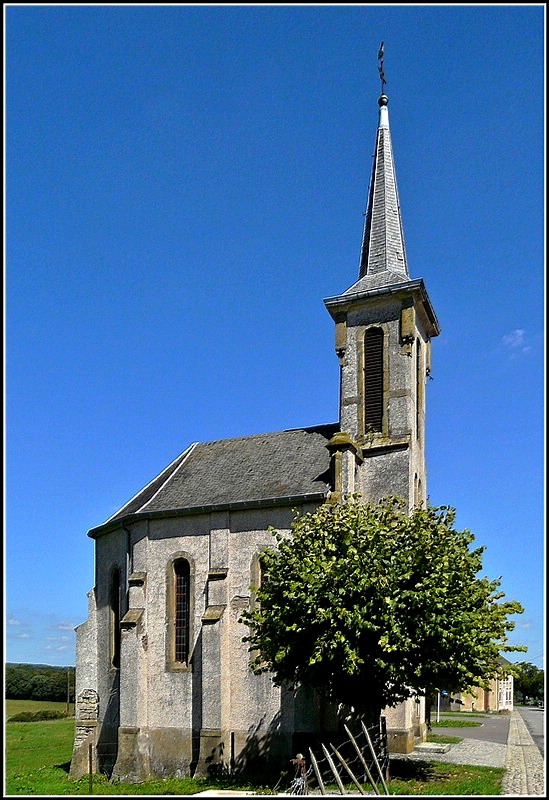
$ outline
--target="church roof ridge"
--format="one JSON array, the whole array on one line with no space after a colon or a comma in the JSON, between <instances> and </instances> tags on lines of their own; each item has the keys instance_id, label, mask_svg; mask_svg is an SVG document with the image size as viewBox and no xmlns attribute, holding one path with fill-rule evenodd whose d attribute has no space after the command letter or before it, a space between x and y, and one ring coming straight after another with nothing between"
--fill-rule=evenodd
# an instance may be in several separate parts
<instances>
[{"instance_id":1,"label":"church roof ridge","mask_svg":"<svg viewBox=\"0 0 549 800\"><path fill-rule=\"evenodd\" d=\"M338 422L207 442L195 442L144 488L104 523L87 532L92 538L116 525L140 516L161 515L193 509L208 509L246 505L268 505L290 499L319 497L327 494L330 488L329 468L331 456L325 446L339 426Z\"/></svg>"},{"instance_id":2,"label":"church roof ridge","mask_svg":"<svg viewBox=\"0 0 549 800\"><path fill-rule=\"evenodd\" d=\"M196 444L202 447L213 445L235 443L242 441L249 441L253 439L259 439L269 437L279 436L294 432L321 433L338 426L338 423L327 423L323 424L310 426L298 426L294 428L289 428L276 431L265 431L258 433L223 438L197 442Z\"/></svg>"},{"instance_id":3,"label":"church roof ridge","mask_svg":"<svg viewBox=\"0 0 549 800\"><path fill-rule=\"evenodd\" d=\"M125 516L129 508L134 506L138 497L142 503L149 502L162 487L173 475L181 465L187 458L199 442L194 442L179 455L164 469L143 488L113 514L104 524L106 525L118 518ZM146 496L149 496L149 500L145 501Z\"/></svg>"}]
</instances>

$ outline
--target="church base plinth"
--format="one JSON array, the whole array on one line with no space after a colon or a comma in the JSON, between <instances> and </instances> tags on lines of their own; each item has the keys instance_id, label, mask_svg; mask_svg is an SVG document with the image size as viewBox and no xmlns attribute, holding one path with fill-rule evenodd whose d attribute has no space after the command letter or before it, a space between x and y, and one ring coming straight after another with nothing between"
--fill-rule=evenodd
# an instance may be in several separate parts
<instances>
[{"instance_id":1,"label":"church base plinth","mask_svg":"<svg viewBox=\"0 0 549 800\"><path fill-rule=\"evenodd\" d=\"M194 772L193 777L198 778L208 777L217 771L230 770L230 744L225 741L221 730L215 729L203 729L200 733L200 744L198 761Z\"/></svg>"},{"instance_id":2,"label":"church base plinth","mask_svg":"<svg viewBox=\"0 0 549 800\"><path fill-rule=\"evenodd\" d=\"M414 747L415 737L412 729L388 729L387 731L388 747L389 753L401 753L405 754L413 752Z\"/></svg>"},{"instance_id":3,"label":"church base plinth","mask_svg":"<svg viewBox=\"0 0 549 800\"><path fill-rule=\"evenodd\" d=\"M135 783L151 778L180 778L189 777L192 754L192 746L190 736L179 729L172 728L158 729L120 728L118 732L118 755L112 776L113 779L129 783Z\"/></svg>"},{"instance_id":4,"label":"church base plinth","mask_svg":"<svg viewBox=\"0 0 549 800\"><path fill-rule=\"evenodd\" d=\"M76 723L75 739L69 774L70 780L77 780L85 775L90 773L94 774L98 772L97 757L95 744L96 734L96 722L89 722L80 725L78 720Z\"/></svg>"}]
</instances>

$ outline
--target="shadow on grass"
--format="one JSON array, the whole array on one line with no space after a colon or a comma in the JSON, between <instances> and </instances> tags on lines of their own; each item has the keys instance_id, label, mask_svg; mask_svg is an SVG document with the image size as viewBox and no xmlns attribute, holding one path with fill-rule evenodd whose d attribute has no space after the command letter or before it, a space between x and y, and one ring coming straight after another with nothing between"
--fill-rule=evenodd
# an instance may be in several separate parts
<instances>
[{"instance_id":1,"label":"shadow on grass","mask_svg":"<svg viewBox=\"0 0 549 800\"><path fill-rule=\"evenodd\" d=\"M70 761L60 764L56 764L55 763L54 768L60 769L68 774L70 770L70 768L71 762Z\"/></svg>"},{"instance_id":2,"label":"shadow on grass","mask_svg":"<svg viewBox=\"0 0 549 800\"><path fill-rule=\"evenodd\" d=\"M435 778L435 774L433 764L426 761L410 761L403 759L396 759L390 761L390 778L405 781L415 781L426 782Z\"/></svg>"}]
</instances>

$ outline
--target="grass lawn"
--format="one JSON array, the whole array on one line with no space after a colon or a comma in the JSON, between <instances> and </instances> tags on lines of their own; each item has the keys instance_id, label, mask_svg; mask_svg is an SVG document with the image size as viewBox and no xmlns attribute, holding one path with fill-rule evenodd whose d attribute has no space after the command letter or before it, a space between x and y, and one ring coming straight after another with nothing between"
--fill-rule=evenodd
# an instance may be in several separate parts
<instances>
[{"instance_id":1,"label":"grass lawn","mask_svg":"<svg viewBox=\"0 0 549 800\"><path fill-rule=\"evenodd\" d=\"M434 762L398 760L391 762L391 778L389 786L391 794L400 795L497 795L501 794L501 784L506 770L502 768L481 767Z\"/></svg>"},{"instance_id":2,"label":"grass lawn","mask_svg":"<svg viewBox=\"0 0 549 800\"><path fill-rule=\"evenodd\" d=\"M435 734L428 734L427 738L427 742L442 743L451 743L449 744L458 743L464 740L460 737L450 736Z\"/></svg>"},{"instance_id":3,"label":"grass lawn","mask_svg":"<svg viewBox=\"0 0 549 800\"><path fill-rule=\"evenodd\" d=\"M34 712L44 710L51 710L58 711L62 713L66 713L67 707L66 702L43 701L27 700L17 700L9 699L5 701L5 707L6 719L23 712ZM74 715L74 703L69 703L69 714Z\"/></svg>"},{"instance_id":4,"label":"grass lawn","mask_svg":"<svg viewBox=\"0 0 549 800\"><path fill-rule=\"evenodd\" d=\"M68 776L74 730L74 718L35 722L7 722L5 728L5 795L90 795L89 780L87 776L73 783ZM391 794L427 795L496 795L501 793L501 783L505 770L485 767L474 767L419 761L399 760L391 761L391 780L389 786ZM186 779L155 780L135 785L110 783L104 776L93 776L92 794L111 795L166 795L171 794L192 795L210 788L247 789L260 794L271 794L274 785L255 785L242 779L238 782L229 780L213 781ZM7 715L41 708L27 705L16 710L6 708ZM280 784L280 791L287 789Z\"/></svg>"},{"instance_id":5,"label":"grass lawn","mask_svg":"<svg viewBox=\"0 0 549 800\"><path fill-rule=\"evenodd\" d=\"M67 772L72 752L72 741L74 734L74 719L66 719L36 722L7 722L5 728L5 794L67 794L71 791L66 786L68 782Z\"/></svg>"},{"instance_id":6,"label":"grass lawn","mask_svg":"<svg viewBox=\"0 0 549 800\"><path fill-rule=\"evenodd\" d=\"M470 720L441 719L439 722L432 722L431 725L432 728L439 728L450 727L455 728L476 727L480 727L483 723Z\"/></svg>"},{"instance_id":7,"label":"grass lawn","mask_svg":"<svg viewBox=\"0 0 549 800\"><path fill-rule=\"evenodd\" d=\"M444 711L440 712L440 719L448 718L475 719L484 719L491 715L485 712L476 710L478 711ZM436 718L436 712L432 710L431 715L431 719Z\"/></svg>"}]
</instances>

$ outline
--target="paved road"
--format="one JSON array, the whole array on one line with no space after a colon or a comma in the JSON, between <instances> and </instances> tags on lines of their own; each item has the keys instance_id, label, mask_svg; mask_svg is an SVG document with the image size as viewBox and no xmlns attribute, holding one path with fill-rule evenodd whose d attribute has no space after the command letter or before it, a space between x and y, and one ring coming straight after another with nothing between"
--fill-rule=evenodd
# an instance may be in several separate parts
<instances>
[{"instance_id":1,"label":"paved road","mask_svg":"<svg viewBox=\"0 0 549 800\"><path fill-rule=\"evenodd\" d=\"M484 714L476 716L469 712L462 712L464 721L476 722L481 723L478 727L437 727L433 724L432 733L447 736L455 736L470 739L506 745L509 733L510 715L490 715ZM456 715L447 715L441 714L440 719L445 721L451 721L456 719ZM436 715L432 715L432 722L436 722Z\"/></svg>"},{"instance_id":2,"label":"paved road","mask_svg":"<svg viewBox=\"0 0 549 800\"><path fill-rule=\"evenodd\" d=\"M517 707L516 709L521 716L534 742L538 748L543 758L544 756L544 709L525 707Z\"/></svg>"}]
</instances>

